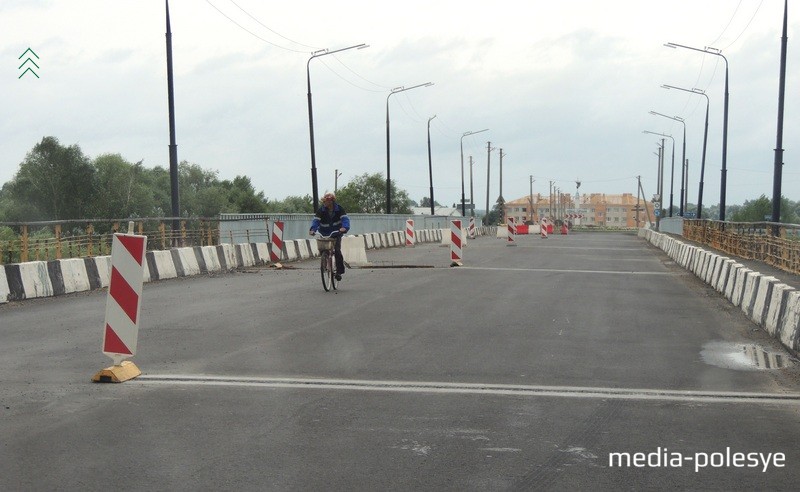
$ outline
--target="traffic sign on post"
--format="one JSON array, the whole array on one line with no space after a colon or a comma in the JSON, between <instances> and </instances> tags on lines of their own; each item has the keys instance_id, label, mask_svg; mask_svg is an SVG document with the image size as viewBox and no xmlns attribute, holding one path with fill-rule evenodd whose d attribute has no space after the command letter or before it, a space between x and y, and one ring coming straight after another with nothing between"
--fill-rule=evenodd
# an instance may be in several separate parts
<instances>
[{"instance_id":1,"label":"traffic sign on post","mask_svg":"<svg viewBox=\"0 0 800 492\"><path fill-rule=\"evenodd\" d=\"M147 237L133 234L114 234L112 241L111 268L106 306L102 352L113 360L114 366L103 370L96 374L92 381L99 382L121 382L142 374L131 361L122 361L136 354L145 262L145 256ZM128 230L132 232L132 222Z\"/></svg>"}]
</instances>

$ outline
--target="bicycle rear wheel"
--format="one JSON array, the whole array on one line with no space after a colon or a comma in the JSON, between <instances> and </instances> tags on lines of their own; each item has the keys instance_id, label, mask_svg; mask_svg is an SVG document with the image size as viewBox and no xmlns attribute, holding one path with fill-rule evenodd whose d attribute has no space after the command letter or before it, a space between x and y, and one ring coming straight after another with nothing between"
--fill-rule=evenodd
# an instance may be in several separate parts
<instances>
[{"instance_id":1,"label":"bicycle rear wheel","mask_svg":"<svg viewBox=\"0 0 800 492\"><path fill-rule=\"evenodd\" d=\"M337 286L336 274L337 276L335 256L332 252L329 256L329 261L330 269L329 267L330 277L330 282L333 289L335 290L337 289L336 284Z\"/></svg>"},{"instance_id":2,"label":"bicycle rear wheel","mask_svg":"<svg viewBox=\"0 0 800 492\"><path fill-rule=\"evenodd\" d=\"M335 279L329 270L330 258L330 251L323 251L321 254L321 259L320 268L321 276L323 287L326 292L332 289L332 281Z\"/></svg>"}]
</instances>

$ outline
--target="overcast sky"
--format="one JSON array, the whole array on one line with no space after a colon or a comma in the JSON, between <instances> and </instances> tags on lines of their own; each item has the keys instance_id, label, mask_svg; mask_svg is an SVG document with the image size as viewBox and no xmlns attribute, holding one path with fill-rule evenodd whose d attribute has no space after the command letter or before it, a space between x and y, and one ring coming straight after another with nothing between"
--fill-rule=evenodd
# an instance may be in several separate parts
<instances>
[{"instance_id":1,"label":"overcast sky","mask_svg":"<svg viewBox=\"0 0 800 492\"><path fill-rule=\"evenodd\" d=\"M311 193L306 67L311 51L367 43L369 47L316 58L310 63L319 194L334 188L334 169L341 171L340 186L361 173L386 173L386 104L391 88L435 83L389 97L392 178L417 201L429 194L427 127L430 116L434 196L443 205L461 201L460 141L464 131L491 130L464 138L466 195L469 200L469 156L473 157L475 203L482 209L486 199L487 141L491 141L491 203L499 194L499 149L503 150L503 195L507 201L528 195L533 174L533 191L548 194L549 181L574 194L576 178L582 180L581 193L636 193L637 174L649 199L656 190L656 137L642 130L671 134L676 138L675 205L678 201L683 125L648 111L685 118L689 175L689 202L697 203L706 98L660 87L664 84L705 90L711 100L704 205L719 203L725 66L720 57L662 46L665 42L722 49L730 64L730 102L727 205L772 194L783 0L673 0L669 2L611 0L517 1L483 2L436 0L399 2L351 1L171 0L170 5L175 76L178 158L218 171L222 180L245 174L270 200ZM0 0L0 183L11 180L28 151L44 136L55 136L65 145L78 144L90 158L112 152L149 167L169 167L164 0ZM800 201L800 104L800 46L795 43L800 10L790 11L784 146L783 194ZM38 79L19 70L20 56L30 46L38 55ZM668 138L665 194L669 195L671 142Z\"/></svg>"}]
</instances>

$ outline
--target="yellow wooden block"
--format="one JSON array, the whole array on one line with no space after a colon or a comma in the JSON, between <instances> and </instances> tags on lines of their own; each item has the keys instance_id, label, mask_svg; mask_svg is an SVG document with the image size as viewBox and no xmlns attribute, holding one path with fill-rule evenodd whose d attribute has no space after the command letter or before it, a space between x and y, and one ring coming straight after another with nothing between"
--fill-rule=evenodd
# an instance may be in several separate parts
<instances>
[{"instance_id":1,"label":"yellow wooden block","mask_svg":"<svg viewBox=\"0 0 800 492\"><path fill-rule=\"evenodd\" d=\"M119 365L106 368L98 372L92 379L93 382L110 383L120 383L135 378L141 374L141 372L137 366L131 361L124 361Z\"/></svg>"}]
</instances>

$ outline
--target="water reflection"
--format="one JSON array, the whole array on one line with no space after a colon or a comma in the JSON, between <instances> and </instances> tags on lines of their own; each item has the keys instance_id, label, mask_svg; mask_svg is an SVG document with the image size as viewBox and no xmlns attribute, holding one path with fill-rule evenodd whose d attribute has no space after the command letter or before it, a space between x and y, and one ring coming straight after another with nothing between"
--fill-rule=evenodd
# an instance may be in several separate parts
<instances>
[{"instance_id":1,"label":"water reflection","mask_svg":"<svg viewBox=\"0 0 800 492\"><path fill-rule=\"evenodd\" d=\"M787 352L782 353L770 348L766 348L756 344L748 344L724 342L710 342L705 344L700 354L703 361L708 364L728 369L749 370L768 370L792 367L796 361Z\"/></svg>"}]
</instances>

